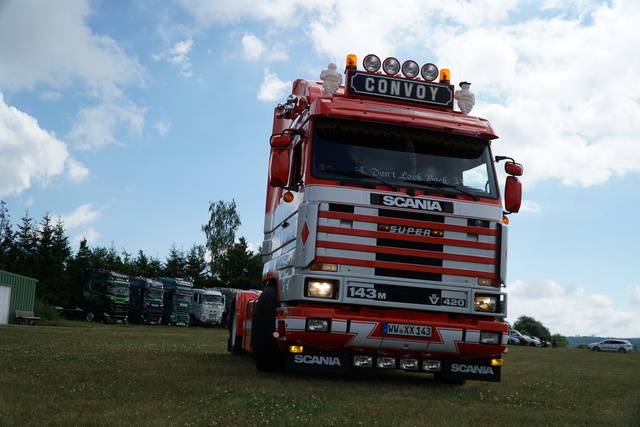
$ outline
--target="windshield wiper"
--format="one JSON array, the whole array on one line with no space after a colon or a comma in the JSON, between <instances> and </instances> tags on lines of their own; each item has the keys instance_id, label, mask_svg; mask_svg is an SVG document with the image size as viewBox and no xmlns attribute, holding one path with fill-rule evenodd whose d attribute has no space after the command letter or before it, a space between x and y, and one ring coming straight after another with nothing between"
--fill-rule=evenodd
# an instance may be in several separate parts
<instances>
[{"instance_id":1,"label":"windshield wiper","mask_svg":"<svg viewBox=\"0 0 640 427\"><path fill-rule=\"evenodd\" d=\"M457 185L443 183L439 181L435 180L405 180L405 182L438 189L443 188L456 190L457 191L472 198L474 201L478 201L479 199L477 196L470 192L462 189Z\"/></svg>"},{"instance_id":2,"label":"windshield wiper","mask_svg":"<svg viewBox=\"0 0 640 427\"><path fill-rule=\"evenodd\" d=\"M355 178L362 177L371 179L376 181L384 185L389 187L395 191L397 191L398 187L381 179L381 178L371 175L361 171L353 170L352 171L346 170L336 170L329 168L323 169L323 172L327 172L332 174L350 177Z\"/></svg>"}]
</instances>

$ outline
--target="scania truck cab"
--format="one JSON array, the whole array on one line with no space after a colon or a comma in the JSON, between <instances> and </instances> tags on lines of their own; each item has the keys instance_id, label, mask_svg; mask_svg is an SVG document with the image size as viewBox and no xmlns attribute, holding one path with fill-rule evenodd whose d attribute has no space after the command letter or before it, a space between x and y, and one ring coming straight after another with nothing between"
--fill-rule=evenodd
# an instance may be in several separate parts
<instances>
[{"instance_id":1,"label":"scania truck cab","mask_svg":"<svg viewBox=\"0 0 640 427\"><path fill-rule=\"evenodd\" d=\"M130 276L130 307L129 323L157 325L161 323L163 310L163 297L164 287L161 281L137 276Z\"/></svg>"},{"instance_id":2,"label":"scania truck cab","mask_svg":"<svg viewBox=\"0 0 640 427\"><path fill-rule=\"evenodd\" d=\"M189 281L179 278L170 278L160 277L156 279L163 283L164 288L163 297L163 307L162 324L184 326L189 325L189 320L193 287L193 283Z\"/></svg>"},{"instance_id":3,"label":"scania truck cab","mask_svg":"<svg viewBox=\"0 0 640 427\"><path fill-rule=\"evenodd\" d=\"M128 275L123 274L111 271L95 269L88 269L85 274L83 281L83 286L80 301L80 307L83 311L85 319L90 322L96 320L112 323L126 323L128 319L129 305L129 291L130 285Z\"/></svg>"}]
</instances>

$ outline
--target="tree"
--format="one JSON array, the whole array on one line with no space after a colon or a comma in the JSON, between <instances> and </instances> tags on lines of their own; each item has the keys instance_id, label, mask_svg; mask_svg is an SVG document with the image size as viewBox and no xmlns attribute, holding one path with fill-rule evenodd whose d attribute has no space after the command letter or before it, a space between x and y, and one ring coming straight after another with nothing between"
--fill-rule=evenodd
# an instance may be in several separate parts
<instances>
[{"instance_id":1,"label":"tree","mask_svg":"<svg viewBox=\"0 0 640 427\"><path fill-rule=\"evenodd\" d=\"M29 277L37 278L37 269L35 256L37 249L37 236L35 228L33 224L33 220L29 215L27 210L21 219L22 223L18 226L18 231L14 236L14 243L10 249L8 259L8 267L12 272Z\"/></svg>"},{"instance_id":2,"label":"tree","mask_svg":"<svg viewBox=\"0 0 640 427\"><path fill-rule=\"evenodd\" d=\"M186 272L187 261L183 250L176 247L175 243L171 246L169 254L166 260L163 276L170 277L183 278L187 277Z\"/></svg>"},{"instance_id":3,"label":"tree","mask_svg":"<svg viewBox=\"0 0 640 427\"><path fill-rule=\"evenodd\" d=\"M187 254L186 261L186 275L194 280L194 287L205 287L208 281L207 278L207 263L205 256L206 249L201 245L194 244Z\"/></svg>"},{"instance_id":4,"label":"tree","mask_svg":"<svg viewBox=\"0 0 640 427\"><path fill-rule=\"evenodd\" d=\"M531 317L525 316L520 316L514 324L513 328L526 335L539 337L540 338L547 338L551 335L549 330L545 327L538 321Z\"/></svg>"},{"instance_id":5,"label":"tree","mask_svg":"<svg viewBox=\"0 0 640 427\"><path fill-rule=\"evenodd\" d=\"M236 232L241 223L239 216L236 211L236 205L233 199L229 204L223 201L219 201L215 203L211 202L209 207L210 219L208 223L201 228L206 236L206 246L210 253L211 257L211 271L214 276L218 274L216 267L221 256L234 244Z\"/></svg>"},{"instance_id":6,"label":"tree","mask_svg":"<svg viewBox=\"0 0 640 427\"><path fill-rule=\"evenodd\" d=\"M9 263L9 253L13 244L13 236L14 234L11 228L10 217L5 201L0 199L0 270L7 270Z\"/></svg>"},{"instance_id":7,"label":"tree","mask_svg":"<svg viewBox=\"0 0 640 427\"><path fill-rule=\"evenodd\" d=\"M262 289L263 286L261 280L262 267L261 254L250 251L245 239L242 237L219 259L218 269L221 281L227 286L232 288L247 289Z\"/></svg>"}]
</instances>

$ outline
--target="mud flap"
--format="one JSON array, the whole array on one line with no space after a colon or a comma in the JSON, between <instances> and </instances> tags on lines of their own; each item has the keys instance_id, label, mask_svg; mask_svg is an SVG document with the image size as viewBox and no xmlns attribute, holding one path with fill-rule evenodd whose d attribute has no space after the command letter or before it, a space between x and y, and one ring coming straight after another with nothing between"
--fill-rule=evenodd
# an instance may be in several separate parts
<instances>
[{"instance_id":1,"label":"mud flap","mask_svg":"<svg viewBox=\"0 0 640 427\"><path fill-rule=\"evenodd\" d=\"M470 380L483 381L500 382L501 378L501 366L492 366L489 360L476 361L466 360L445 360L442 369L442 377L447 380Z\"/></svg>"},{"instance_id":2,"label":"mud flap","mask_svg":"<svg viewBox=\"0 0 640 427\"><path fill-rule=\"evenodd\" d=\"M304 352L295 354L291 353L287 353L286 364L286 370L293 371L317 372L332 373L347 373L349 370L349 357L348 353L334 352L324 352L305 350Z\"/></svg>"}]
</instances>

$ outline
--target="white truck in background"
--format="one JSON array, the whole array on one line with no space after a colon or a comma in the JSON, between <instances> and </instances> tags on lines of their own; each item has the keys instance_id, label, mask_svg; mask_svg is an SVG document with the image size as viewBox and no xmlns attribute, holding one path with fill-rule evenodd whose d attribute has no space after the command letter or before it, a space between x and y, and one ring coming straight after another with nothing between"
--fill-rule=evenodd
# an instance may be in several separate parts
<instances>
[{"instance_id":1,"label":"white truck in background","mask_svg":"<svg viewBox=\"0 0 640 427\"><path fill-rule=\"evenodd\" d=\"M215 326L220 326L222 316L225 306L225 297L220 291L209 289L196 289L194 288L191 302L190 325Z\"/></svg>"}]
</instances>

